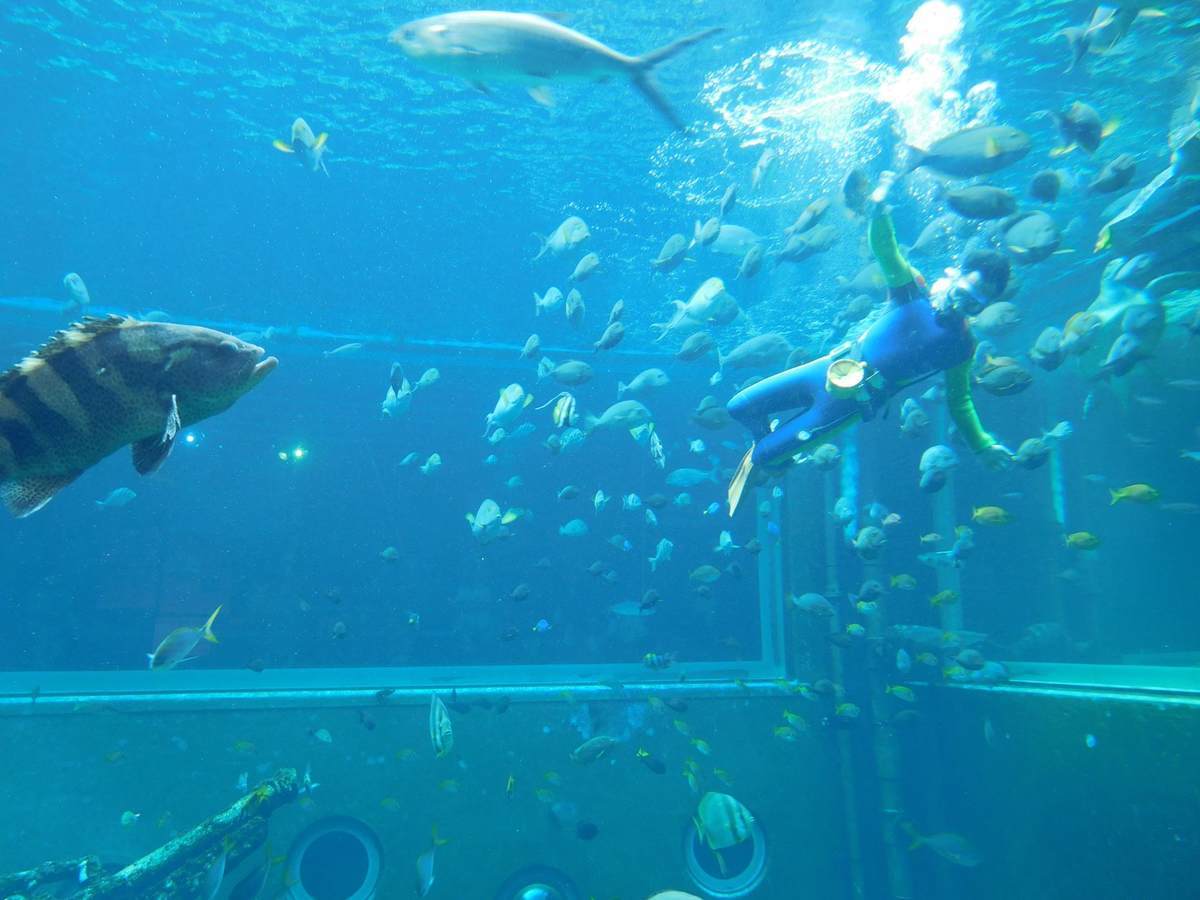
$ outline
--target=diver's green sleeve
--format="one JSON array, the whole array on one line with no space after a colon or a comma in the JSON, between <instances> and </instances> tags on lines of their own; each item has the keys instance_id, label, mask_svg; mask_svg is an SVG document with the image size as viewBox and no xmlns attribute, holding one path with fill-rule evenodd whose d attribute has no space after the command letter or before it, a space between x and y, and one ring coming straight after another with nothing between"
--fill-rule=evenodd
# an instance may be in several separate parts
<instances>
[{"instance_id":1,"label":"diver's green sleeve","mask_svg":"<svg viewBox=\"0 0 1200 900\"><path fill-rule=\"evenodd\" d=\"M895 288L907 285L914 281L915 277L912 269L901 253L896 237L893 223L890 215L885 212L880 212L871 218L868 228L868 238L871 249L881 269L888 287Z\"/></svg>"},{"instance_id":2,"label":"diver's green sleeve","mask_svg":"<svg viewBox=\"0 0 1200 900\"><path fill-rule=\"evenodd\" d=\"M996 444L997 440L984 430L974 406L970 384L970 372L973 361L969 359L945 371L945 381L948 411L959 432L973 452L977 453Z\"/></svg>"}]
</instances>

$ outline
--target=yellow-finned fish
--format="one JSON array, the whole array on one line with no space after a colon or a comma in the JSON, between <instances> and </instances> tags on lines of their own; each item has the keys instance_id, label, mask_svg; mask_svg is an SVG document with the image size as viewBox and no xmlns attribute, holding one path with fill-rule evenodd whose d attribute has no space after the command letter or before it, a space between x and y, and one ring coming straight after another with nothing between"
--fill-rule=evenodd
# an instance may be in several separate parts
<instances>
[{"instance_id":1,"label":"yellow-finned fish","mask_svg":"<svg viewBox=\"0 0 1200 900\"><path fill-rule=\"evenodd\" d=\"M216 644L218 640L212 630L212 625L223 607L219 605L213 612L201 628L187 627L176 628L163 639L152 653L148 654L149 668L153 671L169 670L193 658L189 656L201 640Z\"/></svg>"},{"instance_id":2,"label":"yellow-finned fish","mask_svg":"<svg viewBox=\"0 0 1200 900\"><path fill-rule=\"evenodd\" d=\"M998 506L984 506L972 508L972 520L977 523L991 525L1003 525L1011 523L1012 517L1008 511Z\"/></svg>"},{"instance_id":3,"label":"yellow-finned fish","mask_svg":"<svg viewBox=\"0 0 1200 900\"><path fill-rule=\"evenodd\" d=\"M287 154L295 154L300 162L313 172L322 171L328 176L329 174L323 158L326 151L327 133L315 135L310 126L302 117L297 117L292 124L290 144L277 138L273 143L274 148Z\"/></svg>"},{"instance_id":4,"label":"yellow-finned fish","mask_svg":"<svg viewBox=\"0 0 1200 900\"><path fill-rule=\"evenodd\" d=\"M55 335L49 342L0 377L0 500L18 518L35 513L83 472L123 446L131 444L135 469L143 475L154 471L166 460L181 429L224 411L274 370L278 361L261 348L224 333L206 328L116 317L86 319Z\"/></svg>"},{"instance_id":5,"label":"yellow-finned fish","mask_svg":"<svg viewBox=\"0 0 1200 900\"><path fill-rule=\"evenodd\" d=\"M1115 505L1120 502L1124 501L1147 504L1156 502L1160 497L1159 491L1150 485L1142 483L1134 483L1116 490L1110 489L1110 505Z\"/></svg>"}]
</instances>

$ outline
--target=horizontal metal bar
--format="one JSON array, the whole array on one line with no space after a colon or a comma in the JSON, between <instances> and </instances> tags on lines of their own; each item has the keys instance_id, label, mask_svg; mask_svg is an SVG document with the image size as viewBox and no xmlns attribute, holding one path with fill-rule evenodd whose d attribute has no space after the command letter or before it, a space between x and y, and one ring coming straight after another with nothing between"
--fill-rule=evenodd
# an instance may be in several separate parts
<instances>
[{"instance_id":1,"label":"horizontal metal bar","mask_svg":"<svg viewBox=\"0 0 1200 900\"><path fill-rule=\"evenodd\" d=\"M1020 662L1005 662L1011 677L1005 682L991 685L952 682L944 685L949 688L1007 693L1035 694L1047 696L1130 701L1148 703L1200 706L1200 669L1183 666L1143 666L1139 665Z\"/></svg>"},{"instance_id":2,"label":"horizontal metal bar","mask_svg":"<svg viewBox=\"0 0 1200 900\"><path fill-rule=\"evenodd\" d=\"M481 342L444 338L416 338L387 333L355 332L336 332L303 325L269 325L234 319L210 319L187 316L177 320L235 334L254 333L273 335L265 341L271 351L279 342L302 346L320 344L323 350L341 344L360 343L365 345L361 355L369 358L379 356L401 359L414 355L426 363L446 359L462 365L478 365L482 358L500 357L509 362L516 361L522 348L520 344L501 342ZM65 324L63 316L69 308L67 302L41 297L0 297L0 310L11 309L23 312L38 312L57 317L59 326ZM664 360L672 356L666 351L620 347L606 352L608 356L627 359ZM547 355L566 358L593 354L593 347L542 346L542 352ZM129 310L114 307L90 306L86 313L93 316L138 315Z\"/></svg>"},{"instance_id":3,"label":"horizontal metal bar","mask_svg":"<svg viewBox=\"0 0 1200 900\"><path fill-rule=\"evenodd\" d=\"M655 681L644 668L627 665L596 666L585 669L574 666L519 667L328 669L280 669L257 673L239 670L148 672L0 672L0 714L28 713L32 708L62 710L182 705L259 707L377 703L382 690L388 703L427 702L432 692L448 695L455 690L465 699L506 696L509 700L527 702L572 699L621 699L668 693L710 697L732 693L749 696L780 691L773 680L782 673L761 663L736 664L707 663L679 667Z\"/></svg>"}]
</instances>

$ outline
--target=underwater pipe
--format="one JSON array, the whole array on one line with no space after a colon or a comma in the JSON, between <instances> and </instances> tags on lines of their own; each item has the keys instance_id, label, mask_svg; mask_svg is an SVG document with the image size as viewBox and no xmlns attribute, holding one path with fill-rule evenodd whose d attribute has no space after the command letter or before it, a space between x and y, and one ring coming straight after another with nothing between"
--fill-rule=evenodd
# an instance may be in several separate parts
<instances>
[{"instance_id":1,"label":"underwater pipe","mask_svg":"<svg viewBox=\"0 0 1200 900\"><path fill-rule=\"evenodd\" d=\"M861 898L865 896L860 826L857 811L857 789L850 734L839 729L837 740L843 802L843 815L852 898ZM824 525L825 577L826 596L832 599L840 594L837 563L839 546L843 538L842 532L830 514L836 502L838 486L835 473L829 472L823 476L823 498L822 517ZM856 446L853 441L856 430L844 441L841 483L843 487L848 478L854 484L854 495L857 496L857 459ZM844 668L841 649L831 643L829 652L832 680L837 684L844 684ZM840 617L836 612L827 621L830 634L841 632Z\"/></svg>"},{"instance_id":2,"label":"underwater pipe","mask_svg":"<svg viewBox=\"0 0 1200 900\"><path fill-rule=\"evenodd\" d=\"M957 631L963 627L965 598L961 597L961 580L957 568L938 567L936 571L938 591L951 590L959 595L959 603L944 603L940 605L940 625L944 631ZM954 535L955 529L954 478L948 478L941 490L933 495L934 530L939 534ZM947 444L949 423L945 404L941 404L937 417L936 429L939 443Z\"/></svg>"},{"instance_id":3,"label":"underwater pipe","mask_svg":"<svg viewBox=\"0 0 1200 900\"><path fill-rule=\"evenodd\" d=\"M899 835L899 823L902 818L901 765L901 752L894 728L874 727L872 749L879 795L881 831L889 895L895 900L911 900L913 895L905 840ZM885 646L885 619L887 604L880 604L874 612L865 616L868 646L866 678L870 697L871 720L877 727L888 719L888 711L884 692L888 659L880 650ZM843 454L846 464L843 470L843 496L853 496L847 490L847 470L852 468L854 480L858 478L857 442L851 441ZM882 564L877 560L864 564L864 577L882 581ZM857 482L853 494L857 510ZM857 429L850 437L857 438Z\"/></svg>"},{"instance_id":4,"label":"underwater pipe","mask_svg":"<svg viewBox=\"0 0 1200 900\"><path fill-rule=\"evenodd\" d=\"M445 338L423 338L387 333L333 331L302 325L270 325L235 319L213 319L184 315L170 320L253 337L255 343L269 344L275 350L280 343L304 346L312 354L319 355L319 349L329 349L331 345L359 343L365 345L360 354L366 357L402 358L415 357L426 363L449 361L466 366L517 360L522 344L491 341L469 341ZM0 296L0 311L13 310L22 313L42 313L56 320L52 327L61 328L83 315L98 317L117 315L139 317L139 313L124 308L90 305L85 312L74 310L65 302L43 297ZM669 352L620 346L608 352L609 356L660 361L674 358ZM546 345L541 348L546 355L580 356L594 352L591 347L584 348ZM21 323L29 323L29 315L21 315Z\"/></svg>"}]
</instances>

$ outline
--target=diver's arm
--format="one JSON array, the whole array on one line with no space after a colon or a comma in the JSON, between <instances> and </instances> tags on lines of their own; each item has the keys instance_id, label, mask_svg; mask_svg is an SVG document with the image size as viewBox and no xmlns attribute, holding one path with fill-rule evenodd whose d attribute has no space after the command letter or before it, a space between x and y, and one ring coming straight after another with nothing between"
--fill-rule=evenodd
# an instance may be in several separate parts
<instances>
[{"instance_id":1,"label":"diver's arm","mask_svg":"<svg viewBox=\"0 0 1200 900\"><path fill-rule=\"evenodd\" d=\"M994 437L984 430L974 406L970 384L970 373L972 361L969 359L945 371L945 381L948 411L959 433L973 452L980 453L999 444Z\"/></svg>"},{"instance_id":2,"label":"diver's arm","mask_svg":"<svg viewBox=\"0 0 1200 900\"><path fill-rule=\"evenodd\" d=\"M901 288L911 284L915 281L914 271L904 258L897 242L893 223L890 214L883 207L879 207L871 219L868 228L868 240L872 251L879 265L886 283L889 289ZM893 292L894 299L900 299L901 292Z\"/></svg>"}]
</instances>

